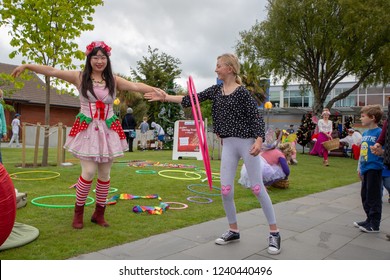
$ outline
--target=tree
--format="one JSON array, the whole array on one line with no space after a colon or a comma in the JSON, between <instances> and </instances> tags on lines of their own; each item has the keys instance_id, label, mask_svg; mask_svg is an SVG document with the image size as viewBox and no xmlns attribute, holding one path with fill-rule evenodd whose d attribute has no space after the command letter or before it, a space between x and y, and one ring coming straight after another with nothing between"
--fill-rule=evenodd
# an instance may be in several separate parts
<instances>
[{"instance_id":1,"label":"tree","mask_svg":"<svg viewBox=\"0 0 390 280\"><path fill-rule=\"evenodd\" d=\"M242 82L245 86L251 93L254 98L259 106L265 102L267 89L270 85L269 86L268 78L263 78L269 75L265 74L264 75L264 71L259 64L253 63L248 62L250 61L245 61L240 65Z\"/></svg>"},{"instance_id":2,"label":"tree","mask_svg":"<svg viewBox=\"0 0 390 280\"><path fill-rule=\"evenodd\" d=\"M145 83L165 90L169 95L175 95L179 88L177 84L173 81L180 77L181 71L178 66L181 63L179 59L173 57L165 53L159 53L157 48L153 49L148 45L148 57L144 56L142 61L138 61L136 69L131 68L132 79L136 81ZM150 120L158 123L162 126L169 137L173 136L173 128L176 120L184 118L183 110L179 104L154 102L146 104L149 106L148 113Z\"/></svg>"},{"instance_id":3,"label":"tree","mask_svg":"<svg viewBox=\"0 0 390 280\"><path fill-rule=\"evenodd\" d=\"M9 54L10 58L14 58L17 54L21 54L29 62L67 69L75 69L76 67L72 61L73 58L84 59L84 53L78 50L78 46L73 40L80 35L82 31L93 30L94 26L90 23L93 19L91 15L95 11L94 6L103 5L103 0L42 0L38 1L34 0L4 0L0 2L0 13L1 17L0 26L9 26L11 38L10 45L17 49ZM45 133L42 166L47 166L48 160L49 134L50 116L50 99L51 81L50 77L45 77L46 91L45 118Z\"/></svg>"},{"instance_id":4,"label":"tree","mask_svg":"<svg viewBox=\"0 0 390 280\"><path fill-rule=\"evenodd\" d=\"M390 79L390 28L388 23L390 19L390 1L386 0L269 0L267 7L268 17L266 21L256 23L250 30L240 32L241 39L236 46L236 50L239 56L249 62L261 65L271 73L275 80L282 80L285 85L292 81L298 81L304 84L309 83L314 95L313 113L317 114L321 112L326 98L337 83L349 76L356 76L356 83L350 88L331 99L325 106L329 108L337 101L346 97L361 85L388 83Z\"/></svg>"},{"instance_id":5,"label":"tree","mask_svg":"<svg viewBox=\"0 0 390 280\"><path fill-rule=\"evenodd\" d=\"M316 125L312 120L313 115L310 111L309 113L303 115L302 118L301 124L297 131L297 143L301 145L303 148L303 154L304 152L304 148L311 140L312 134L316 127Z\"/></svg>"}]
</instances>

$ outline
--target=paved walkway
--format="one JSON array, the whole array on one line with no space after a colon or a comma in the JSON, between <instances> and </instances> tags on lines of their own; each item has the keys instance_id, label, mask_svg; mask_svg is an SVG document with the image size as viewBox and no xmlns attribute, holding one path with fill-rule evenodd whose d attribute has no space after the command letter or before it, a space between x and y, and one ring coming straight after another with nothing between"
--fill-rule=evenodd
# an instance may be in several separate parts
<instances>
[{"instance_id":1,"label":"paved walkway","mask_svg":"<svg viewBox=\"0 0 390 280\"><path fill-rule=\"evenodd\" d=\"M268 227L261 208L238 214L241 236L241 241L222 246L214 244L214 240L226 230L227 223L225 218L215 220L162 234L92 253L77 256L71 259L90 260L155 260L159 259L172 260L235 260L239 259L262 260L278 259L283 260L390 260L390 242L386 238L386 233L390 233L390 205L387 201L387 195L384 196L381 229L381 233L364 233L353 226L353 221L359 221L364 219L360 198L360 182L350 185L280 203L274 205L279 228L282 236L282 252L278 255L268 255L267 250L267 239Z\"/></svg>"}]
</instances>

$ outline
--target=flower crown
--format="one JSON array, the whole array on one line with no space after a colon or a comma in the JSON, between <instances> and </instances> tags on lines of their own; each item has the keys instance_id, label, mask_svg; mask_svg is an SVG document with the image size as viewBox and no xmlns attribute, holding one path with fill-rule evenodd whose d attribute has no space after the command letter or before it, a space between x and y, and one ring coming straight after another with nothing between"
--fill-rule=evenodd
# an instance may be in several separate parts
<instances>
[{"instance_id":1,"label":"flower crown","mask_svg":"<svg viewBox=\"0 0 390 280\"><path fill-rule=\"evenodd\" d=\"M104 49L108 56L112 55L111 54L111 47L110 47L103 41L94 41L86 47L86 49L85 53L87 56L92 52L94 48L98 48L99 47L103 49Z\"/></svg>"}]
</instances>

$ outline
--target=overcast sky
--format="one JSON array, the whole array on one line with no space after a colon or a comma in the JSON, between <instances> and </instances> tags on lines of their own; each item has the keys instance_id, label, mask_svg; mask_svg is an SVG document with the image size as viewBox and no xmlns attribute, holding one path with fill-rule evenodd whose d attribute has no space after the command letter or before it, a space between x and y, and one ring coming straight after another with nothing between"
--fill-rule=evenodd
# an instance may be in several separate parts
<instances>
[{"instance_id":1,"label":"overcast sky","mask_svg":"<svg viewBox=\"0 0 390 280\"><path fill-rule=\"evenodd\" d=\"M102 40L112 47L111 60L114 72L130 76L130 67L136 68L136 62L142 60L142 56L148 56L147 50L148 45L159 50L160 55L163 52L182 61L179 66L182 70L181 79L175 82L186 88L186 81L189 75L193 77L196 89L200 91L215 83L216 79L215 71L216 57L224 52L234 52L234 47L239 39L239 32L250 29L257 21L263 21L266 17L265 6L268 0L199 0L195 1L177 0L110 0L105 2L104 6L99 6L93 16L94 31L84 32L76 41L83 52L86 45L95 40ZM19 65L23 58L8 59L8 55L12 50L9 44L10 39L3 27L0 31L0 62ZM76 61L77 66L84 62Z\"/></svg>"}]
</instances>

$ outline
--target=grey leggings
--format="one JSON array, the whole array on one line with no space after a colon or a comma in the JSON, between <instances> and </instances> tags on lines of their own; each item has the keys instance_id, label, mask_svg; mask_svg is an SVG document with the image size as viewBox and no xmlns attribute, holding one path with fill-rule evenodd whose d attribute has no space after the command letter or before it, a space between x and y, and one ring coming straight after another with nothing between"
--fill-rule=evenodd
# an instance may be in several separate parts
<instances>
[{"instance_id":1,"label":"grey leggings","mask_svg":"<svg viewBox=\"0 0 390 280\"><path fill-rule=\"evenodd\" d=\"M220 174L221 182L221 192L223 204L229 224L237 223L236 213L236 209L234 201L234 181L239 160L243 158L251 185L252 192L256 197L260 203L264 214L265 215L269 225L276 224L276 220L272 203L262 180L261 163L259 156L252 156L249 152L254 143L254 139L244 139L233 137L223 138L223 143Z\"/></svg>"}]
</instances>

